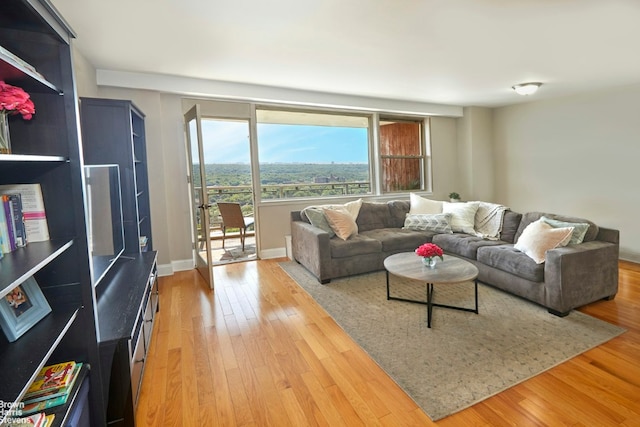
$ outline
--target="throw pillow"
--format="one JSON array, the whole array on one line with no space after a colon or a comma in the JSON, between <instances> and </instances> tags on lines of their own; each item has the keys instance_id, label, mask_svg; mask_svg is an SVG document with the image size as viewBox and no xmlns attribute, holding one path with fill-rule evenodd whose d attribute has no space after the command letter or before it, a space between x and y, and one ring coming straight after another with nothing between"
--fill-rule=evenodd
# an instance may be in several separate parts
<instances>
[{"instance_id":1,"label":"throw pillow","mask_svg":"<svg viewBox=\"0 0 640 427\"><path fill-rule=\"evenodd\" d=\"M529 224L523 231L515 245L514 248L524 253L532 259L538 264L545 262L546 256L546 251L559 247L566 246L571 238L573 231L573 227L554 228L542 220L538 220Z\"/></svg>"},{"instance_id":2,"label":"throw pillow","mask_svg":"<svg viewBox=\"0 0 640 427\"><path fill-rule=\"evenodd\" d=\"M410 207L409 214L438 214L443 212L443 202L431 200L420 196L414 193L410 193Z\"/></svg>"},{"instance_id":3,"label":"throw pillow","mask_svg":"<svg viewBox=\"0 0 640 427\"><path fill-rule=\"evenodd\" d=\"M334 236L335 234L333 230L327 221L324 213L323 209L316 207L309 207L304 209L304 212L312 225L328 233L330 238Z\"/></svg>"},{"instance_id":4,"label":"throw pillow","mask_svg":"<svg viewBox=\"0 0 640 427\"><path fill-rule=\"evenodd\" d=\"M571 239L568 244L578 244L582 243L590 225L587 223L574 223L563 221L553 219L542 216L540 219L555 228L572 227L574 228Z\"/></svg>"},{"instance_id":5,"label":"throw pillow","mask_svg":"<svg viewBox=\"0 0 640 427\"><path fill-rule=\"evenodd\" d=\"M407 214L405 220L403 229L406 229L424 231L431 231L436 233L445 234L445 233L450 234L453 232L450 225L451 216L450 212L445 214Z\"/></svg>"},{"instance_id":6,"label":"throw pillow","mask_svg":"<svg viewBox=\"0 0 640 427\"><path fill-rule=\"evenodd\" d=\"M451 227L454 232L460 232L475 235L476 233L474 228L475 220L475 216L479 206L479 202L459 202L453 203L447 202L443 202L443 213L451 213Z\"/></svg>"},{"instance_id":7,"label":"throw pillow","mask_svg":"<svg viewBox=\"0 0 640 427\"><path fill-rule=\"evenodd\" d=\"M323 210L327 220L327 221L337 236L342 240L346 240L351 236L358 233L358 227L350 212L345 209L327 209L329 208Z\"/></svg>"},{"instance_id":8,"label":"throw pillow","mask_svg":"<svg viewBox=\"0 0 640 427\"><path fill-rule=\"evenodd\" d=\"M324 212L325 209L337 210L345 209L355 221L357 218L363 202L362 198L354 201L343 204L332 204L312 206L303 209L302 213L308 218L310 223L328 233L330 238L336 235L327 221Z\"/></svg>"}]
</instances>

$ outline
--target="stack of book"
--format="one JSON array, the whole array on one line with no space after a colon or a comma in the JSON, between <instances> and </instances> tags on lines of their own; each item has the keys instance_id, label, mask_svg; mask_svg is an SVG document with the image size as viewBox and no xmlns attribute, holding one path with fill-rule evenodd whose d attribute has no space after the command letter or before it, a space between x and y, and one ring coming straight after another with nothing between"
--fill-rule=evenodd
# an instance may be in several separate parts
<instances>
[{"instance_id":1,"label":"stack of book","mask_svg":"<svg viewBox=\"0 0 640 427\"><path fill-rule=\"evenodd\" d=\"M75 383L83 363L77 363L73 361L69 361L44 367L27 391L22 401L24 405L21 409L23 415L28 415L44 411L50 408L56 407L65 404Z\"/></svg>"}]
</instances>

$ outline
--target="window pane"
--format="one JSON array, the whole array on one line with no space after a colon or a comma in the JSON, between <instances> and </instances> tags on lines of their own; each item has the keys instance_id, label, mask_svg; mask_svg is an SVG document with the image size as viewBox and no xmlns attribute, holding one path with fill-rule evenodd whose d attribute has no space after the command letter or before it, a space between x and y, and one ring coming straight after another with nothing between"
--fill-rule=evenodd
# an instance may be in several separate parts
<instances>
[{"instance_id":1,"label":"window pane","mask_svg":"<svg viewBox=\"0 0 640 427\"><path fill-rule=\"evenodd\" d=\"M262 199L335 196L351 194L365 194L371 191L370 184L368 118L363 116L267 110L257 110L257 131L260 181Z\"/></svg>"},{"instance_id":2,"label":"window pane","mask_svg":"<svg viewBox=\"0 0 640 427\"><path fill-rule=\"evenodd\" d=\"M391 192L416 190L421 188L421 159L417 158L408 159L406 158L382 158L382 180L383 192Z\"/></svg>"},{"instance_id":3,"label":"window pane","mask_svg":"<svg viewBox=\"0 0 640 427\"><path fill-rule=\"evenodd\" d=\"M422 136L422 121L395 120L380 118L379 136L381 161L382 193L414 190L423 188L424 158Z\"/></svg>"},{"instance_id":4,"label":"window pane","mask_svg":"<svg viewBox=\"0 0 640 427\"><path fill-rule=\"evenodd\" d=\"M380 126L380 151L382 155L404 156L411 155L417 156L421 155L421 123L415 122L402 122L386 121L381 119Z\"/></svg>"}]
</instances>

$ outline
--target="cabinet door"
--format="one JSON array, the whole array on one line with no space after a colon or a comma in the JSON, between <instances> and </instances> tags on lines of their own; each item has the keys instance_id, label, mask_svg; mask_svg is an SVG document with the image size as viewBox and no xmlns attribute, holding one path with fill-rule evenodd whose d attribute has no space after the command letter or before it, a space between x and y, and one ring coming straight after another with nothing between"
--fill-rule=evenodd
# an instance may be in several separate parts
<instances>
[{"instance_id":1,"label":"cabinet door","mask_svg":"<svg viewBox=\"0 0 640 427\"><path fill-rule=\"evenodd\" d=\"M137 342L136 340L131 360L131 382L133 401L134 408L137 403L138 393L140 387L145 361L144 333L140 333Z\"/></svg>"}]
</instances>

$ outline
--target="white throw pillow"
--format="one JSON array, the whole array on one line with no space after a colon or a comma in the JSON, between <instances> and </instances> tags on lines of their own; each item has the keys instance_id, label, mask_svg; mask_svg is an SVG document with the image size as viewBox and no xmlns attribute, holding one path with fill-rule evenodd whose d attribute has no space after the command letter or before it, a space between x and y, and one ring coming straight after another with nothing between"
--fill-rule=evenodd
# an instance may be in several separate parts
<instances>
[{"instance_id":1,"label":"white throw pillow","mask_svg":"<svg viewBox=\"0 0 640 427\"><path fill-rule=\"evenodd\" d=\"M451 213L451 222L450 222L453 232L460 232L475 235L476 233L474 228L475 222L475 215L479 207L479 202L459 202L453 203L447 202L443 202L443 213Z\"/></svg>"},{"instance_id":2,"label":"white throw pillow","mask_svg":"<svg viewBox=\"0 0 640 427\"><path fill-rule=\"evenodd\" d=\"M572 227L554 228L542 220L538 220L529 224L523 231L515 245L514 248L524 253L531 258L538 264L545 262L546 258L546 251L559 247L566 246L571 239L574 228Z\"/></svg>"},{"instance_id":3,"label":"white throw pillow","mask_svg":"<svg viewBox=\"0 0 640 427\"><path fill-rule=\"evenodd\" d=\"M324 209L324 213L329 224L337 236L342 240L346 240L351 236L358 233L358 227L350 212L344 208L342 209Z\"/></svg>"},{"instance_id":4,"label":"white throw pillow","mask_svg":"<svg viewBox=\"0 0 640 427\"><path fill-rule=\"evenodd\" d=\"M443 202L431 200L420 196L414 193L410 193L410 209L409 214L438 214L443 212Z\"/></svg>"}]
</instances>

